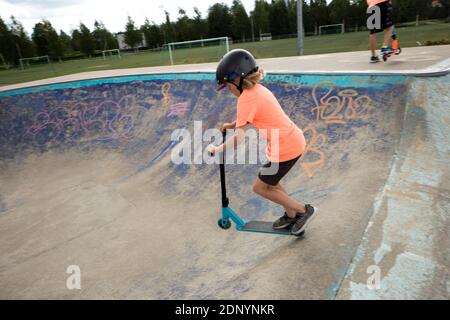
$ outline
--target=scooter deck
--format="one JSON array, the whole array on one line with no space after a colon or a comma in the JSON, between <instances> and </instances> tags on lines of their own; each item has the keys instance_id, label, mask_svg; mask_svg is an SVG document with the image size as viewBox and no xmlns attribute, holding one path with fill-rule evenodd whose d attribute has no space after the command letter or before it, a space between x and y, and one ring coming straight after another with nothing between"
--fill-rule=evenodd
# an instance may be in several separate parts
<instances>
[{"instance_id":1,"label":"scooter deck","mask_svg":"<svg viewBox=\"0 0 450 320\"><path fill-rule=\"evenodd\" d=\"M249 221L243 226L242 231L260 232L265 233L270 233L286 235L292 235L289 228L276 230L272 228L273 222L261 221Z\"/></svg>"}]
</instances>

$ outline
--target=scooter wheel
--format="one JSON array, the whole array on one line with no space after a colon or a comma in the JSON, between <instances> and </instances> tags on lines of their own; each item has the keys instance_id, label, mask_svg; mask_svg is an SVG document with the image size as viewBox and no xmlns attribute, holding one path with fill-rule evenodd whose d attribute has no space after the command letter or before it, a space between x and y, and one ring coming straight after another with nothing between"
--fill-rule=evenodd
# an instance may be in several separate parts
<instances>
[{"instance_id":1,"label":"scooter wheel","mask_svg":"<svg viewBox=\"0 0 450 320\"><path fill-rule=\"evenodd\" d=\"M219 219L218 222L219 227L223 229L229 229L231 226L231 222L228 220Z\"/></svg>"},{"instance_id":2,"label":"scooter wheel","mask_svg":"<svg viewBox=\"0 0 450 320\"><path fill-rule=\"evenodd\" d=\"M388 56L387 55L383 55L383 61L386 62L388 58Z\"/></svg>"}]
</instances>

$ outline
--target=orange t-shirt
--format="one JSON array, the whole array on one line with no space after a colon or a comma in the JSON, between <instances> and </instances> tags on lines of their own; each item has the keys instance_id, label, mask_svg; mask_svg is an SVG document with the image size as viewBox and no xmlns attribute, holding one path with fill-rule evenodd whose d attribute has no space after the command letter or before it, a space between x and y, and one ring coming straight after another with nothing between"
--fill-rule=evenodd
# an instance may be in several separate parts
<instances>
[{"instance_id":1,"label":"orange t-shirt","mask_svg":"<svg viewBox=\"0 0 450 320\"><path fill-rule=\"evenodd\" d=\"M367 3L369 8L374 6L378 4L389 0L367 0Z\"/></svg>"},{"instance_id":2,"label":"orange t-shirt","mask_svg":"<svg viewBox=\"0 0 450 320\"><path fill-rule=\"evenodd\" d=\"M306 145L305 138L301 129L296 126L292 120L288 117L271 91L259 84L249 89L245 89L239 97L237 104L237 110L236 127L241 127L249 123L253 125L267 140L266 154L269 161L274 162L282 162L294 159L299 156L304 152ZM278 129L278 139L276 139L277 133L272 129Z\"/></svg>"}]
</instances>

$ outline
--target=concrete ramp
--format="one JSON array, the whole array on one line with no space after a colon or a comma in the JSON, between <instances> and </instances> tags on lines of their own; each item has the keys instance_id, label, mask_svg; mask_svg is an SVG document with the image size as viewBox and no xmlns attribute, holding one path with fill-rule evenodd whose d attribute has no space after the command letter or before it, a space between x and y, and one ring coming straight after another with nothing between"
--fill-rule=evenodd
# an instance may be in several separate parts
<instances>
[{"instance_id":1,"label":"concrete ramp","mask_svg":"<svg viewBox=\"0 0 450 320\"><path fill-rule=\"evenodd\" d=\"M338 296L341 299L441 299L448 300L450 296L450 238L450 161L450 108L450 82L448 76L444 78L435 78L417 79L410 84L409 93L402 125L402 133L394 156L390 173L383 188L374 201L373 212L360 245L350 266ZM376 287L371 278L379 272L380 282Z\"/></svg>"},{"instance_id":2,"label":"concrete ramp","mask_svg":"<svg viewBox=\"0 0 450 320\"><path fill-rule=\"evenodd\" d=\"M225 92L216 93L212 73L175 73L107 78L56 84L0 92L0 298L123 299L306 299L361 298L448 298L449 217L449 77L417 78L402 76L271 74L262 83L272 90L289 116L304 130L308 143L307 152L284 180L284 185L296 199L319 206L320 214L302 238L256 234L221 229L216 225L220 214L220 186L217 166L204 164L176 165L171 160L171 153L178 142L171 139L174 130L184 128L194 134L194 121L200 121L203 129L212 128L235 118L235 98ZM281 208L256 196L250 189L260 165L227 165L230 206L245 219L275 220L282 212ZM381 288L376 291L365 289L370 264L381 268ZM82 281L80 290L67 290L68 266L80 267ZM407 267L412 265L414 275L405 277Z\"/></svg>"}]
</instances>

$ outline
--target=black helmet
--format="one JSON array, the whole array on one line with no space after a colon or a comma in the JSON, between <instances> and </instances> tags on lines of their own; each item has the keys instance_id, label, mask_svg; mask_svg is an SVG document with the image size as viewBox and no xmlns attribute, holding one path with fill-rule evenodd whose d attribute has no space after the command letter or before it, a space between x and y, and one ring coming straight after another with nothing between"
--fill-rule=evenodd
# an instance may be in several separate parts
<instances>
[{"instance_id":1,"label":"black helmet","mask_svg":"<svg viewBox=\"0 0 450 320\"><path fill-rule=\"evenodd\" d=\"M225 88L226 81L232 83L237 77L241 77L240 84L235 86L239 89L242 94L242 85L243 79L248 75L258 70L258 67L256 61L251 53L243 49L234 49L223 56L217 67L216 72L216 79L218 86L219 84L218 90Z\"/></svg>"}]
</instances>

